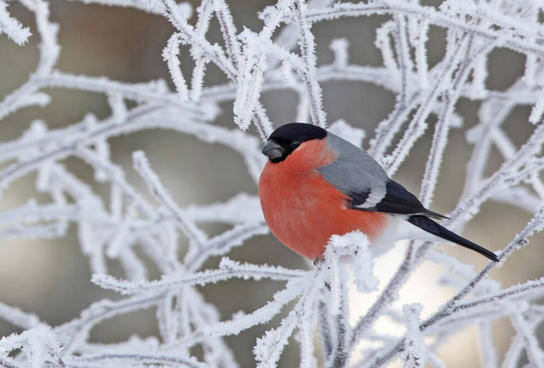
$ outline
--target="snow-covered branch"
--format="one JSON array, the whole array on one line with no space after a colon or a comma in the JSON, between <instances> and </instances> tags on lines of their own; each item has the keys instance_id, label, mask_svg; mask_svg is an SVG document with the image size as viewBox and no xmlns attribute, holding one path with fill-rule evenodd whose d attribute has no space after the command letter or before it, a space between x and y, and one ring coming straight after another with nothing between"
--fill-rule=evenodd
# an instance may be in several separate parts
<instances>
[{"instance_id":1,"label":"snow-covered branch","mask_svg":"<svg viewBox=\"0 0 544 368\"><path fill-rule=\"evenodd\" d=\"M132 83L99 76L73 74L60 64L59 26L51 21L50 4L47 0L21 0L17 5L0 0L0 37L5 37L11 47L38 47L39 56L33 71L21 79L21 84L0 97L0 118L5 125L21 109L32 106L37 110L52 102L51 88L102 95L111 110L109 117L90 111L81 120L62 125L35 117L17 138L4 139L0 145L0 189L14 193L19 179L34 181L36 192L17 204L7 201L0 214L0 238L58 239L75 229L81 253L88 259L94 285L119 293L118 297L93 302L72 320L53 327L32 311L0 302L0 318L22 331L0 338L0 367L93 367L124 366L238 367L234 353L224 339L263 324L266 333L252 344L255 362L258 367L275 367L289 343L298 343L300 367L386 366L393 358L401 358L405 367L446 366L439 353L442 342L469 324L478 326L484 360L490 367L499 365L492 324L495 319L507 317L515 331L502 364L505 368L516 367L524 353L531 365L542 367L543 348L536 334L544 321L544 311L538 300L544 293L543 277L504 288L488 276L498 265L491 262L481 270L431 249L432 243L411 241L390 280L378 280L371 242L359 231L332 236L323 259L304 270L232 260L231 250L268 232L255 191L239 192L213 203L179 204L170 181L153 157L142 150L132 152L133 167L126 168L111 155L118 136L160 129L191 136L207 147L216 143L237 154L255 184L265 161L259 146L281 122L271 120L278 112L325 127L370 152L392 176L403 166L427 132L432 129L430 146L422 172L420 200L430 207L444 171L443 162L452 144L451 131L462 131L470 149L461 195L450 210L445 224L459 230L477 215L483 204L494 200L531 214L532 220L511 240L494 245L502 265L544 227L543 147L544 141L544 27L541 18L544 6L532 1L444 0L434 7L417 0L381 0L337 3L331 0L280 0L256 14L258 26L241 26L228 0L202 0L195 10L189 3L170 0L70 0L79 3L129 8L151 14L172 26L160 56L169 80L144 80ZM374 131L362 120L353 126L344 120L328 121L328 88L349 83L371 84L395 95L394 106ZM234 278L258 284L271 279L281 286L257 307L229 316L203 296L202 286L214 283L226 287ZM380 16L373 35L383 65L357 65L350 56L354 43L349 34L335 35L330 45L332 61L320 54L325 23L345 24L347 17L363 23L371 16ZM91 330L104 321L142 309L154 309L160 338L131 338L113 345L89 340ZM418 304L399 305L399 293L427 259L442 270L438 285L453 289L453 296L427 315ZM507 89L495 90L490 87L492 52L503 47L524 57L525 70ZM513 110L521 106L531 111L522 123L527 135L514 135L506 122ZM431 35L439 27L445 34L445 51L431 64ZM292 112L266 97L281 90L296 98ZM94 173L93 180L80 178L66 161L85 163ZM457 107L464 98L479 104L476 122ZM403 327L398 335L380 330L377 322L384 317ZM370 307L363 312L350 309L352 297L368 298ZM207 234L209 223L223 224L219 233ZM222 73L222 82L210 83L212 73ZM35 19L20 16L20 8ZM121 266L119 271L112 268L112 260ZM503 161L498 165L492 151ZM189 174L199 176L198 168Z\"/></svg>"}]
</instances>

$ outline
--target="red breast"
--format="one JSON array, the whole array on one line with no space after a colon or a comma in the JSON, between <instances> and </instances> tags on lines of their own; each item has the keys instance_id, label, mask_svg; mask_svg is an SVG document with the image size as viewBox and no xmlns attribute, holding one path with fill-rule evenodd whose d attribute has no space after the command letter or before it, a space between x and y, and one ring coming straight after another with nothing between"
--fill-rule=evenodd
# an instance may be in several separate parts
<instances>
[{"instance_id":1,"label":"red breast","mask_svg":"<svg viewBox=\"0 0 544 368\"><path fill-rule=\"evenodd\" d=\"M327 147L325 139L305 141L283 161L276 163L267 162L259 181L259 191L261 204L265 219L273 234L283 243L296 252L311 259L321 258L330 237L334 234L343 234L355 230L359 230L366 234L371 240L376 237L385 225L387 220L386 215L380 213L355 210L348 208L349 198L325 180L316 169L335 160L336 156L334 152Z\"/></svg>"}]
</instances>

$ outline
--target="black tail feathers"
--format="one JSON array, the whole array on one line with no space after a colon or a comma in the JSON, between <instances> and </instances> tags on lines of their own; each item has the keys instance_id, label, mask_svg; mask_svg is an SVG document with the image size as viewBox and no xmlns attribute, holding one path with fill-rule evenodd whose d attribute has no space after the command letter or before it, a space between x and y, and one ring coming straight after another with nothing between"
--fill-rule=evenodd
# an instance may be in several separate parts
<instances>
[{"instance_id":1,"label":"black tail feathers","mask_svg":"<svg viewBox=\"0 0 544 368\"><path fill-rule=\"evenodd\" d=\"M460 236L442 226L431 219L428 216L443 218L445 217L430 211L431 213L424 215L413 215L408 218L408 222L434 235L472 250L477 252L482 255L495 262L499 261L498 257L492 252Z\"/></svg>"}]
</instances>

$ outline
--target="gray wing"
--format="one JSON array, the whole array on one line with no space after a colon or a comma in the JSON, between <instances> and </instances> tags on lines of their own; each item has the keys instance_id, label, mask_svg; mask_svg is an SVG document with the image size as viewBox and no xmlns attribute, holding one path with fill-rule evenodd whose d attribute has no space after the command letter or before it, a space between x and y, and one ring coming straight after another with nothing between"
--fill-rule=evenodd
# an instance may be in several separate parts
<instances>
[{"instance_id":1,"label":"gray wing","mask_svg":"<svg viewBox=\"0 0 544 368\"><path fill-rule=\"evenodd\" d=\"M337 159L331 163L324 166L318 169L326 181L351 198L352 198L352 208L370 209L376 206L386 195L386 183L389 179L382 167L369 155L365 152L357 147L337 136L329 132L327 136L327 145L335 152Z\"/></svg>"},{"instance_id":2,"label":"gray wing","mask_svg":"<svg viewBox=\"0 0 544 368\"><path fill-rule=\"evenodd\" d=\"M389 178L383 169L369 154L334 134L328 133L327 138L327 145L337 154L337 160L318 169L326 181L351 198L350 206L354 209L400 214L424 214L433 217L441 216L425 209L419 200L402 186Z\"/></svg>"}]
</instances>

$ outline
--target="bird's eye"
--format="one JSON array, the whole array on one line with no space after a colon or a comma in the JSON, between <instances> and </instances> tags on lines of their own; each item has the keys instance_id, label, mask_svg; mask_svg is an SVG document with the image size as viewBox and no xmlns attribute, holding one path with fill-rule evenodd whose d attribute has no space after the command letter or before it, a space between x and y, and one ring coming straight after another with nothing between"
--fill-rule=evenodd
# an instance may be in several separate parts
<instances>
[{"instance_id":1,"label":"bird's eye","mask_svg":"<svg viewBox=\"0 0 544 368\"><path fill-rule=\"evenodd\" d=\"M289 148L292 150L296 149L301 143L298 141L294 141L289 144Z\"/></svg>"}]
</instances>

